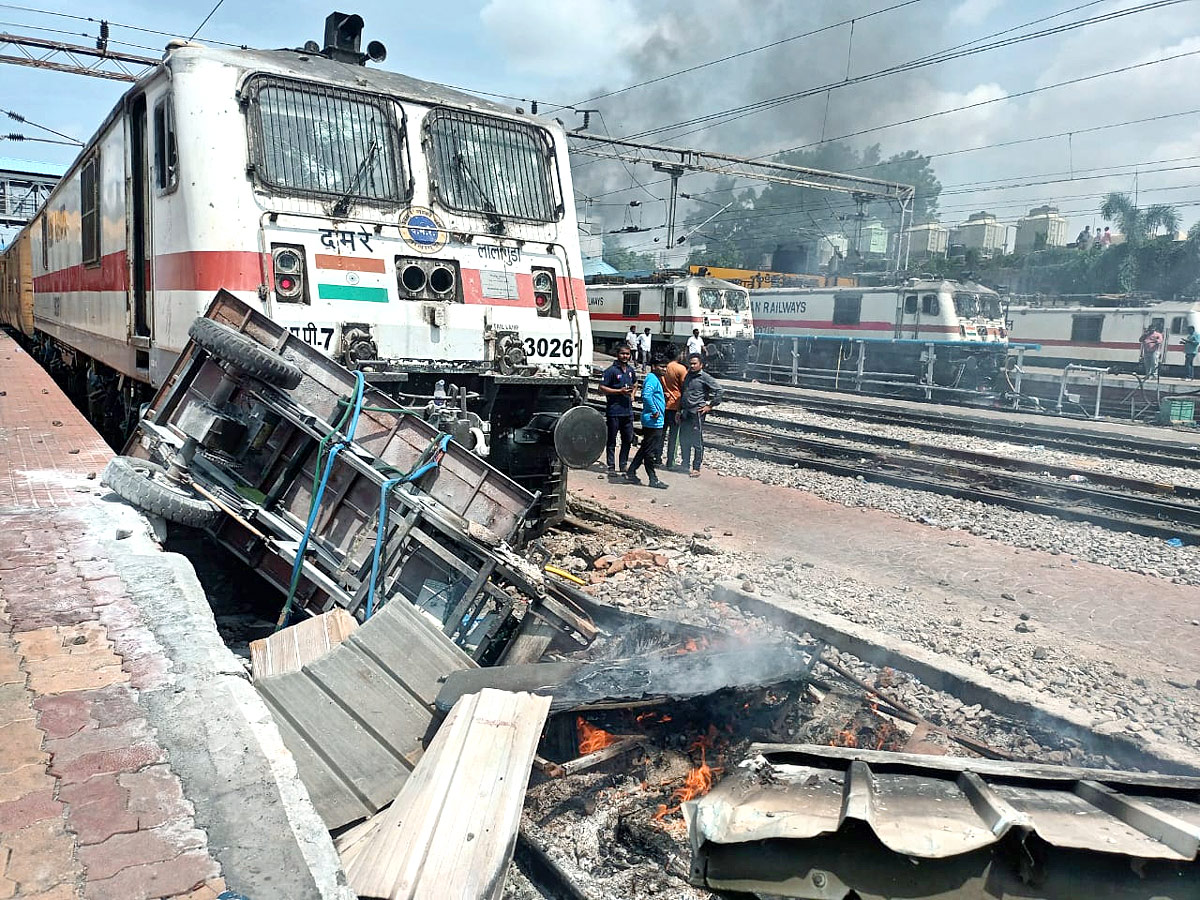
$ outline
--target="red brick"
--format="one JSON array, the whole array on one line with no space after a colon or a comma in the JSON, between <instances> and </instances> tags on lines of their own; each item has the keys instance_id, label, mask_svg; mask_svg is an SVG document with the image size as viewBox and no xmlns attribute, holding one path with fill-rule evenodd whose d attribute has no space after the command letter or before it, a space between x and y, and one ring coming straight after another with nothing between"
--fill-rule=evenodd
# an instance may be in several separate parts
<instances>
[{"instance_id":1,"label":"red brick","mask_svg":"<svg viewBox=\"0 0 1200 900\"><path fill-rule=\"evenodd\" d=\"M180 781L167 765L149 767L136 773L128 773L117 776L120 785L128 790L128 810L137 815L139 828L152 828L174 819L190 818L194 811L190 802L184 797Z\"/></svg>"},{"instance_id":2,"label":"red brick","mask_svg":"<svg viewBox=\"0 0 1200 900\"><path fill-rule=\"evenodd\" d=\"M118 783L117 774L105 774L95 776L79 784L63 784L60 789L60 799L67 804L67 824L69 829L75 833L79 844L92 844L99 843L118 833L136 831L138 826L137 816L126 809L130 793Z\"/></svg>"},{"instance_id":3,"label":"red brick","mask_svg":"<svg viewBox=\"0 0 1200 900\"><path fill-rule=\"evenodd\" d=\"M88 881L84 891L85 900L148 900L185 894L200 887L207 881L219 876L219 868L204 850L193 850L167 861L130 867L118 872L114 877L98 881Z\"/></svg>"},{"instance_id":4,"label":"red brick","mask_svg":"<svg viewBox=\"0 0 1200 900\"><path fill-rule=\"evenodd\" d=\"M130 747L87 754L65 763L61 767L52 760L50 772L65 783L78 783L98 774L107 773L134 772L148 765L164 761L164 752L155 744L140 744Z\"/></svg>"},{"instance_id":5,"label":"red brick","mask_svg":"<svg viewBox=\"0 0 1200 900\"><path fill-rule=\"evenodd\" d=\"M124 670L129 673L131 687L140 690L150 690L170 682L170 665L165 657L157 653L153 653L126 659L123 665Z\"/></svg>"},{"instance_id":6,"label":"red brick","mask_svg":"<svg viewBox=\"0 0 1200 900\"><path fill-rule=\"evenodd\" d=\"M185 823L175 823L129 834L115 834L101 843L91 846L79 847L77 857L86 870L88 882L110 879L123 869L171 860L188 851L204 848L206 841L204 833ZM194 886L194 882L178 890L189 890Z\"/></svg>"},{"instance_id":7,"label":"red brick","mask_svg":"<svg viewBox=\"0 0 1200 900\"><path fill-rule=\"evenodd\" d=\"M54 798L53 790L40 790L11 801L0 803L0 833L10 832L49 818L61 817L63 813L63 804Z\"/></svg>"},{"instance_id":8,"label":"red brick","mask_svg":"<svg viewBox=\"0 0 1200 900\"><path fill-rule=\"evenodd\" d=\"M33 704L40 714L38 724L46 733L47 739L55 739L67 737L83 729L91 721L89 696L98 691L70 693L38 697Z\"/></svg>"},{"instance_id":9,"label":"red brick","mask_svg":"<svg viewBox=\"0 0 1200 900\"><path fill-rule=\"evenodd\" d=\"M61 767L82 756L104 751L117 750L140 743L145 743L153 738L149 725L144 719L132 719L124 723L104 728L89 727L65 738L44 741L44 748L51 754L53 766Z\"/></svg>"}]
</instances>

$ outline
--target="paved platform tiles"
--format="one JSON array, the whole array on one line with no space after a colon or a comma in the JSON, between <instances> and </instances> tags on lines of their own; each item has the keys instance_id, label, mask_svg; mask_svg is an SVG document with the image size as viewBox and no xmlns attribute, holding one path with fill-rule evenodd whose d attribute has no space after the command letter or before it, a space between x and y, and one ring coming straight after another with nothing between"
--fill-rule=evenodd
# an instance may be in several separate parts
<instances>
[{"instance_id":1,"label":"paved platform tiles","mask_svg":"<svg viewBox=\"0 0 1200 900\"><path fill-rule=\"evenodd\" d=\"M270 720L237 664L221 643L199 585L185 559L160 551L146 519L101 487L98 480L112 452L40 367L6 334L0 331L0 900L148 900L154 898L213 900L229 885L258 899L340 896L334 852ZM325 883L309 873L324 866Z\"/></svg>"},{"instance_id":2,"label":"paved platform tiles","mask_svg":"<svg viewBox=\"0 0 1200 900\"><path fill-rule=\"evenodd\" d=\"M1200 654L1200 628L1190 624L1200 613L1200 588L1119 570L1037 550L1017 548L962 531L946 531L907 520L881 510L838 505L798 489L705 471L700 479L689 479L683 472L659 471L671 488L661 492L596 477L593 471L571 474L571 492L597 502L615 512L687 534L707 525L713 526L716 546L778 560L787 555L856 581L936 599L937 613L945 618L977 619L983 605L1012 607L1012 615L1028 609L1043 629L1037 634L1011 637L1037 644L1055 643L1055 632L1073 643L1086 642L1098 648L1093 657L1117 661L1131 655L1179 673L1194 673ZM1002 601L1002 593L1018 598L1018 603Z\"/></svg>"},{"instance_id":3,"label":"paved platform tiles","mask_svg":"<svg viewBox=\"0 0 1200 900\"><path fill-rule=\"evenodd\" d=\"M112 452L40 368L6 335L0 335L0 566L0 898L87 898L178 897L211 900L225 889L220 866L209 851L205 833L195 827L192 810L138 699L140 691L163 686L170 664L145 625L98 540L91 538L84 510L100 502L91 489Z\"/></svg>"}]
</instances>

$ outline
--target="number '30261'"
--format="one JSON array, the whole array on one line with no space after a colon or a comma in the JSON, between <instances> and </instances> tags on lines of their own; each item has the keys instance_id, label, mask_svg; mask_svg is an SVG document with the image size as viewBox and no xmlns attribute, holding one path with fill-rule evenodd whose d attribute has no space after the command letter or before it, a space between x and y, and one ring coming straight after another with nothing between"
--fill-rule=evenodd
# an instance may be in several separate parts
<instances>
[{"instance_id":1,"label":"number '30261'","mask_svg":"<svg viewBox=\"0 0 1200 900\"><path fill-rule=\"evenodd\" d=\"M573 358L576 343L570 339L548 338L526 338L523 343L527 356L534 357L558 357Z\"/></svg>"}]
</instances>

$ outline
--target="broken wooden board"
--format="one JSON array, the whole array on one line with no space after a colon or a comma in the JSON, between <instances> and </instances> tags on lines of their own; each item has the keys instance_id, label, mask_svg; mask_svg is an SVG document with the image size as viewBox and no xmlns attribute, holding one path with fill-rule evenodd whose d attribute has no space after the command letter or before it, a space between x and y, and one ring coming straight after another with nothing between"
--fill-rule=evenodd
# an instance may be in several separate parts
<instances>
[{"instance_id":1,"label":"broken wooden board","mask_svg":"<svg viewBox=\"0 0 1200 900\"><path fill-rule=\"evenodd\" d=\"M328 653L296 671L257 680L254 685L270 709L284 741L296 760L298 773L327 828L334 830L371 816L393 800L421 756L422 748L436 726L433 704L442 678L454 670L476 666L474 662L410 603L400 600L389 603Z\"/></svg>"},{"instance_id":2,"label":"broken wooden board","mask_svg":"<svg viewBox=\"0 0 1200 900\"><path fill-rule=\"evenodd\" d=\"M276 632L267 638L254 641L249 644L253 678L257 680L265 677L299 671L306 664L322 656L347 638L358 626L357 620L345 609L337 607L323 614L309 618Z\"/></svg>"},{"instance_id":3,"label":"broken wooden board","mask_svg":"<svg viewBox=\"0 0 1200 900\"><path fill-rule=\"evenodd\" d=\"M759 644L733 649L700 649L688 652L655 651L635 658L581 662L565 662L492 667L450 672L435 701L439 710L449 710L461 697L487 687L552 696L552 712L589 708L594 709L626 707L670 699L679 700L708 695L727 688L750 688L780 683L801 677L808 662L808 654L791 644Z\"/></svg>"},{"instance_id":4,"label":"broken wooden board","mask_svg":"<svg viewBox=\"0 0 1200 900\"><path fill-rule=\"evenodd\" d=\"M390 807L373 818L374 829L361 828L343 847L343 863L352 889L359 897L392 900L418 900L437 897L499 898L503 892L506 872L516 844L524 795L533 759L550 706L550 698L486 689L459 699Z\"/></svg>"}]
</instances>

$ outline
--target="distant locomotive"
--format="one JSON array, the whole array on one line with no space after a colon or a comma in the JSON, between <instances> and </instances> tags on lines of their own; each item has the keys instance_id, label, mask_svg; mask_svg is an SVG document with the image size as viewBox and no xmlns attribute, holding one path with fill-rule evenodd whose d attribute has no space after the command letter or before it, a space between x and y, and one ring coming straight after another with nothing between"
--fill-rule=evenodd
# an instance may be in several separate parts
<instances>
[{"instance_id":1,"label":"distant locomotive","mask_svg":"<svg viewBox=\"0 0 1200 900\"><path fill-rule=\"evenodd\" d=\"M864 353L870 372L904 375L933 371L936 382L945 384L964 363L982 357L1004 356L1009 336L997 293L976 284L914 278L900 285L820 288L770 288L750 291L757 338L752 356L752 372L796 363L803 368L834 371L849 367L858 353ZM803 339L794 344L779 338Z\"/></svg>"},{"instance_id":2,"label":"distant locomotive","mask_svg":"<svg viewBox=\"0 0 1200 900\"><path fill-rule=\"evenodd\" d=\"M681 349L695 329L704 341L708 368L716 374L740 374L745 365L748 351L756 332L747 290L733 283L703 276L665 275L646 280L592 279L587 288L591 326L597 347L611 353L625 338L632 324L640 335L649 327L654 350L674 345Z\"/></svg>"},{"instance_id":3,"label":"distant locomotive","mask_svg":"<svg viewBox=\"0 0 1200 900\"><path fill-rule=\"evenodd\" d=\"M426 406L431 420L561 511L565 494L557 430L584 397L593 348L563 126L398 73L366 69L359 45L360 17L335 14L326 21L326 48L270 51L223 49L172 41L160 64L131 88L109 115L33 220L0 258L0 320L31 338L45 363L85 394L92 414L120 430L169 373L193 323L220 289L227 290L311 345L395 394L406 406ZM370 45L371 58L382 58L382 45Z\"/></svg>"},{"instance_id":4,"label":"distant locomotive","mask_svg":"<svg viewBox=\"0 0 1200 900\"><path fill-rule=\"evenodd\" d=\"M1115 372L1141 372L1141 337L1149 327L1159 331L1165 339L1160 361L1167 375L1182 375L1183 357L1181 343L1190 326L1200 331L1200 301L1172 301L1134 305L1082 305L1078 304L1014 305L1007 310L1012 340L1041 344L1041 351L1028 360L1034 365L1061 367L1070 363L1108 368Z\"/></svg>"}]
</instances>

